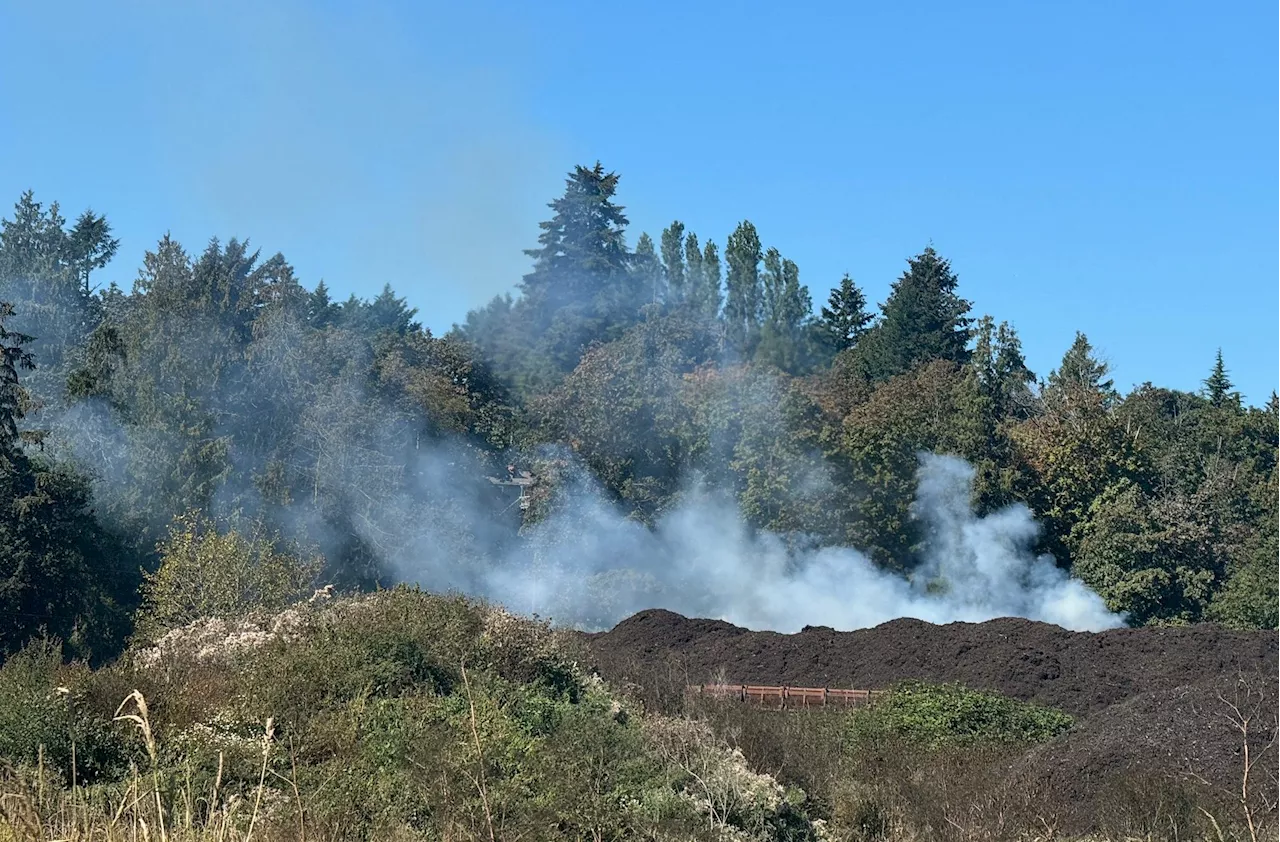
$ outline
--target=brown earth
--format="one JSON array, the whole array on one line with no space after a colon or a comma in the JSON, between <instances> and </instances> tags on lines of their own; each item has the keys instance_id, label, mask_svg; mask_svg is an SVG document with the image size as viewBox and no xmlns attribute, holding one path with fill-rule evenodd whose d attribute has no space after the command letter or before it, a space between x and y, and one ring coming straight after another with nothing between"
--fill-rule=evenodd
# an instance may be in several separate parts
<instances>
[{"instance_id":1,"label":"brown earth","mask_svg":"<svg viewBox=\"0 0 1280 842\"><path fill-rule=\"evenodd\" d=\"M721 621L687 618L662 609L632 615L610 631L584 636L590 655L603 677L659 706L675 702L685 685L716 682L871 689L886 688L901 680L952 682L1062 709L1078 718L1068 736L1028 751L1010 773L1034 788L1043 787L1076 807L1063 820L1082 827L1121 794L1116 781L1137 781L1145 774L1183 782L1228 808L1239 791L1244 741L1226 702L1253 714L1249 741L1253 758L1263 757L1254 772L1256 788L1276 790L1277 674L1280 670L1280 648L1275 631L1243 632L1206 624L1187 627L1123 629L1094 633L1072 632L1053 625L1020 619L938 625L911 619L896 620L871 629L843 632L815 626L793 635L746 630Z\"/></svg>"},{"instance_id":2,"label":"brown earth","mask_svg":"<svg viewBox=\"0 0 1280 842\"><path fill-rule=\"evenodd\" d=\"M749 631L721 621L688 618L659 608L634 615L606 632L586 636L596 665L607 680L648 685L659 672L667 679L694 685L724 679L730 683L877 689L905 680L959 683L1085 715L1144 692L1170 689L1241 671L1275 677L1279 664L1276 632L1239 632L1211 625L1169 628L1118 629L1097 633L1071 632L1055 625L1019 619L939 625L903 618L869 629L841 633L826 627L808 627L797 635Z\"/></svg>"}]
</instances>

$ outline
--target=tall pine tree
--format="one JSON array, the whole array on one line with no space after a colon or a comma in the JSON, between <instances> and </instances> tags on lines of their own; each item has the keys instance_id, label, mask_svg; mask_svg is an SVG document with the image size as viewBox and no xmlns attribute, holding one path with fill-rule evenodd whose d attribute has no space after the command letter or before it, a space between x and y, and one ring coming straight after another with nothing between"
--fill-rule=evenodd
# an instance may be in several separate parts
<instances>
[{"instance_id":1,"label":"tall pine tree","mask_svg":"<svg viewBox=\"0 0 1280 842\"><path fill-rule=\"evenodd\" d=\"M971 336L970 303L956 295L958 280L949 263L929 246L920 254L908 260L909 268L893 285L890 296L881 307L882 318L868 337L867 361L873 378L884 380L933 360L940 359L961 363L968 360L967 346Z\"/></svg>"},{"instance_id":2,"label":"tall pine tree","mask_svg":"<svg viewBox=\"0 0 1280 842\"><path fill-rule=\"evenodd\" d=\"M831 291L827 305L821 308L819 331L824 343L835 353L853 347L866 330L873 317L867 310L865 294L855 284L852 278L846 273L838 286Z\"/></svg>"},{"instance_id":3,"label":"tall pine tree","mask_svg":"<svg viewBox=\"0 0 1280 842\"><path fill-rule=\"evenodd\" d=\"M1233 385L1228 376L1220 347L1217 352L1215 363L1212 372L1204 382L1205 394L1213 407L1221 407L1233 401L1233 396L1231 392ZM1240 401L1238 394L1234 396L1236 404Z\"/></svg>"},{"instance_id":4,"label":"tall pine tree","mask_svg":"<svg viewBox=\"0 0 1280 842\"><path fill-rule=\"evenodd\" d=\"M567 176L565 194L548 205L554 212L552 218L540 224L539 248L525 251L534 261L534 269L521 280L522 300L517 311L520 329L532 350L521 359L522 371L507 374L522 388L534 388L554 382L573 368L591 342L612 340L637 319L640 307L651 299L652 292L631 268L631 256L626 249L624 231L628 221L623 209L613 201L619 181L618 173L607 172L598 161L593 167L578 166Z\"/></svg>"}]
</instances>

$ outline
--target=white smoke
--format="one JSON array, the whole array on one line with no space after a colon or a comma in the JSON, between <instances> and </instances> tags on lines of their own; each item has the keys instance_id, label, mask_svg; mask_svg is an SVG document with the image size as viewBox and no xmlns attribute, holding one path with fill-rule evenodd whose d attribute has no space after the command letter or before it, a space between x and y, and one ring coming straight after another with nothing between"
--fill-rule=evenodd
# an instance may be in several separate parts
<instances>
[{"instance_id":1,"label":"white smoke","mask_svg":"<svg viewBox=\"0 0 1280 842\"><path fill-rule=\"evenodd\" d=\"M855 549L837 548L797 549L781 536L751 530L732 503L705 491L692 492L651 529L623 517L598 495L579 490L571 503L537 526L522 547L489 570L476 585L484 595L516 609L591 629L605 628L643 608L665 608L691 616L722 619L747 628L794 632L806 625L825 625L844 630L869 627L895 618L912 617L935 623L974 622L1009 616L1045 621L1074 630L1100 630L1123 625L1123 618L1108 611L1100 597L1056 566L1051 558L1030 551L1039 530L1028 508L1019 504L984 517L976 516L968 505L973 469L959 458L924 453L921 458L915 514L930 531L926 560L909 579L884 571ZM405 578L427 587L440 586L441 565L416 554L403 557L398 567Z\"/></svg>"}]
</instances>

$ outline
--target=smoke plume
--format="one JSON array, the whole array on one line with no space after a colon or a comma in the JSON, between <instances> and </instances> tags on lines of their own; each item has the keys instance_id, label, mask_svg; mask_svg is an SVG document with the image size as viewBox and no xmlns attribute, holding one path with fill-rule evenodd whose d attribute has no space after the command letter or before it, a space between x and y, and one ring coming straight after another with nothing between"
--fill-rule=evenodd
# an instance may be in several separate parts
<instances>
[{"instance_id":1,"label":"smoke plume","mask_svg":"<svg viewBox=\"0 0 1280 842\"><path fill-rule=\"evenodd\" d=\"M688 615L721 619L749 628L794 632L806 625L825 625L844 630L868 627L903 616L936 623L975 622L1007 616L1040 620L1075 630L1099 630L1122 625L1122 618L1108 611L1100 597L1056 566L1051 558L1031 552L1039 528L1026 506L1017 505L981 518L968 505L973 468L956 457L921 454L915 515L929 528L930 540L925 562L910 579L881 570L856 549L828 547L800 549L782 536L751 530L730 500L704 489L695 490L651 529L625 518L586 488L576 491L570 504L534 529L527 544L483 578L482 592L517 610L539 613L590 628L605 628L641 609L660 607ZM398 568L407 580L422 580L411 562Z\"/></svg>"}]
</instances>

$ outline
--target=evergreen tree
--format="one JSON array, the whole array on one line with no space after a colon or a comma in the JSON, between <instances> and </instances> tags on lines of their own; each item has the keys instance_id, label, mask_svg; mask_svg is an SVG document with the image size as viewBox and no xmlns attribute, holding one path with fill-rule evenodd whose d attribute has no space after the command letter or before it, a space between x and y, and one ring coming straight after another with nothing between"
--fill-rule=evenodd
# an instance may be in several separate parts
<instances>
[{"instance_id":1,"label":"evergreen tree","mask_svg":"<svg viewBox=\"0 0 1280 842\"><path fill-rule=\"evenodd\" d=\"M1229 379L1220 347L1217 352L1215 363L1210 376L1204 380L1205 394L1212 406L1219 408L1233 401L1231 391L1233 385ZM1235 400L1238 404L1238 394Z\"/></svg>"},{"instance_id":2,"label":"evergreen tree","mask_svg":"<svg viewBox=\"0 0 1280 842\"><path fill-rule=\"evenodd\" d=\"M337 315L338 307L332 300L326 283L321 279L309 297L307 312L307 321L312 327L323 328L332 323Z\"/></svg>"},{"instance_id":3,"label":"evergreen tree","mask_svg":"<svg viewBox=\"0 0 1280 842\"><path fill-rule=\"evenodd\" d=\"M7 329L6 324L15 314L11 303L0 301L0 458L7 454L12 455L18 446L18 424L23 416L24 395L20 380L19 370L33 370L35 366L34 356L24 347L33 340L30 336Z\"/></svg>"},{"instance_id":4,"label":"evergreen tree","mask_svg":"<svg viewBox=\"0 0 1280 842\"><path fill-rule=\"evenodd\" d=\"M684 224L677 220L661 232L661 259L667 287L666 301L673 307L678 307L685 301L688 291L688 276L684 250Z\"/></svg>"},{"instance_id":5,"label":"evergreen tree","mask_svg":"<svg viewBox=\"0 0 1280 842\"><path fill-rule=\"evenodd\" d=\"M962 363L967 360L967 346L971 336L970 303L956 295L958 280L947 261L930 248L908 260L909 268L893 285L889 298L881 305L882 317L868 337L867 359L873 378L882 380L910 370L927 361L939 359Z\"/></svg>"},{"instance_id":6,"label":"evergreen tree","mask_svg":"<svg viewBox=\"0 0 1280 842\"><path fill-rule=\"evenodd\" d=\"M730 236L726 244L725 257L728 267L724 313L728 341L740 352L749 355L758 341L763 294L760 272L760 263L763 256L759 236L754 226L748 221L742 221Z\"/></svg>"},{"instance_id":7,"label":"evergreen tree","mask_svg":"<svg viewBox=\"0 0 1280 842\"><path fill-rule=\"evenodd\" d=\"M82 213L68 235L68 244L71 262L86 296L91 292L90 281L90 273L106 266L115 255L119 246L119 239L110 237L111 227L104 215L96 215L89 209Z\"/></svg>"},{"instance_id":8,"label":"evergreen tree","mask_svg":"<svg viewBox=\"0 0 1280 842\"><path fill-rule=\"evenodd\" d=\"M867 328L873 317L867 310L865 295L855 284L851 277L846 273L838 286L832 290L826 306L822 307L819 323L820 335L833 351L837 353L854 346Z\"/></svg>"},{"instance_id":9,"label":"evergreen tree","mask_svg":"<svg viewBox=\"0 0 1280 842\"><path fill-rule=\"evenodd\" d=\"M979 320L975 333L975 346L971 354L969 366L975 375L980 392L989 403L993 418L999 422L1010 417L1027 418L1034 409L1034 397L1029 386L1035 382L1035 376L1027 367L1021 351L1020 341L1015 330L1004 321L997 328L991 316L985 315Z\"/></svg>"},{"instance_id":10,"label":"evergreen tree","mask_svg":"<svg viewBox=\"0 0 1280 842\"><path fill-rule=\"evenodd\" d=\"M1020 339L1013 327L1002 321L997 330L995 341L994 373L998 384L998 407L1001 417L1028 418L1036 411L1036 399L1031 387L1036 383L1036 376L1027 366L1022 352Z\"/></svg>"},{"instance_id":11,"label":"evergreen tree","mask_svg":"<svg viewBox=\"0 0 1280 842\"><path fill-rule=\"evenodd\" d=\"M517 377L528 385L552 381L572 369L591 342L612 339L637 319L640 307L651 299L651 293L631 270L631 256L625 247L624 230L628 222L622 207L612 202L620 178L597 162L593 168L579 166L567 177L565 195L549 204L554 217L540 224L539 248L525 251L534 261L534 269L521 280L523 296L519 315L536 353L524 361L525 372Z\"/></svg>"},{"instance_id":12,"label":"evergreen tree","mask_svg":"<svg viewBox=\"0 0 1280 842\"><path fill-rule=\"evenodd\" d=\"M547 318L561 307L582 307L599 315L626 303L636 304L636 296L628 294L630 277L624 231L628 221L621 206L614 204L613 199L620 177L615 173L607 173L598 161L593 168L577 166L567 179L565 194L548 205L554 212L553 218L540 224L539 248L525 251L534 261L534 269L523 278L520 286L526 298Z\"/></svg>"},{"instance_id":13,"label":"evergreen tree","mask_svg":"<svg viewBox=\"0 0 1280 842\"><path fill-rule=\"evenodd\" d=\"M404 298L397 297L389 284L384 284L383 291L366 306L366 316L370 330L374 332L389 331L401 336L421 331L421 324L412 320L418 311L414 308L410 308Z\"/></svg>"},{"instance_id":14,"label":"evergreen tree","mask_svg":"<svg viewBox=\"0 0 1280 842\"><path fill-rule=\"evenodd\" d=\"M1089 403L1097 403L1102 409L1110 408L1118 397L1113 380L1107 377L1109 370L1107 363L1096 357L1086 335L1078 331L1072 345L1065 354L1059 368L1050 372L1045 391L1046 400L1057 406L1078 402L1083 398L1090 398Z\"/></svg>"},{"instance_id":15,"label":"evergreen tree","mask_svg":"<svg viewBox=\"0 0 1280 842\"><path fill-rule=\"evenodd\" d=\"M67 356L93 331L93 309L87 292L82 286L72 261L75 252L57 203L52 203L47 210L27 190L15 205L13 219L0 219L0 297L14 305L15 315L9 328L34 337L29 347L40 367L27 382L27 387L39 404L60 400L67 367Z\"/></svg>"}]
</instances>

